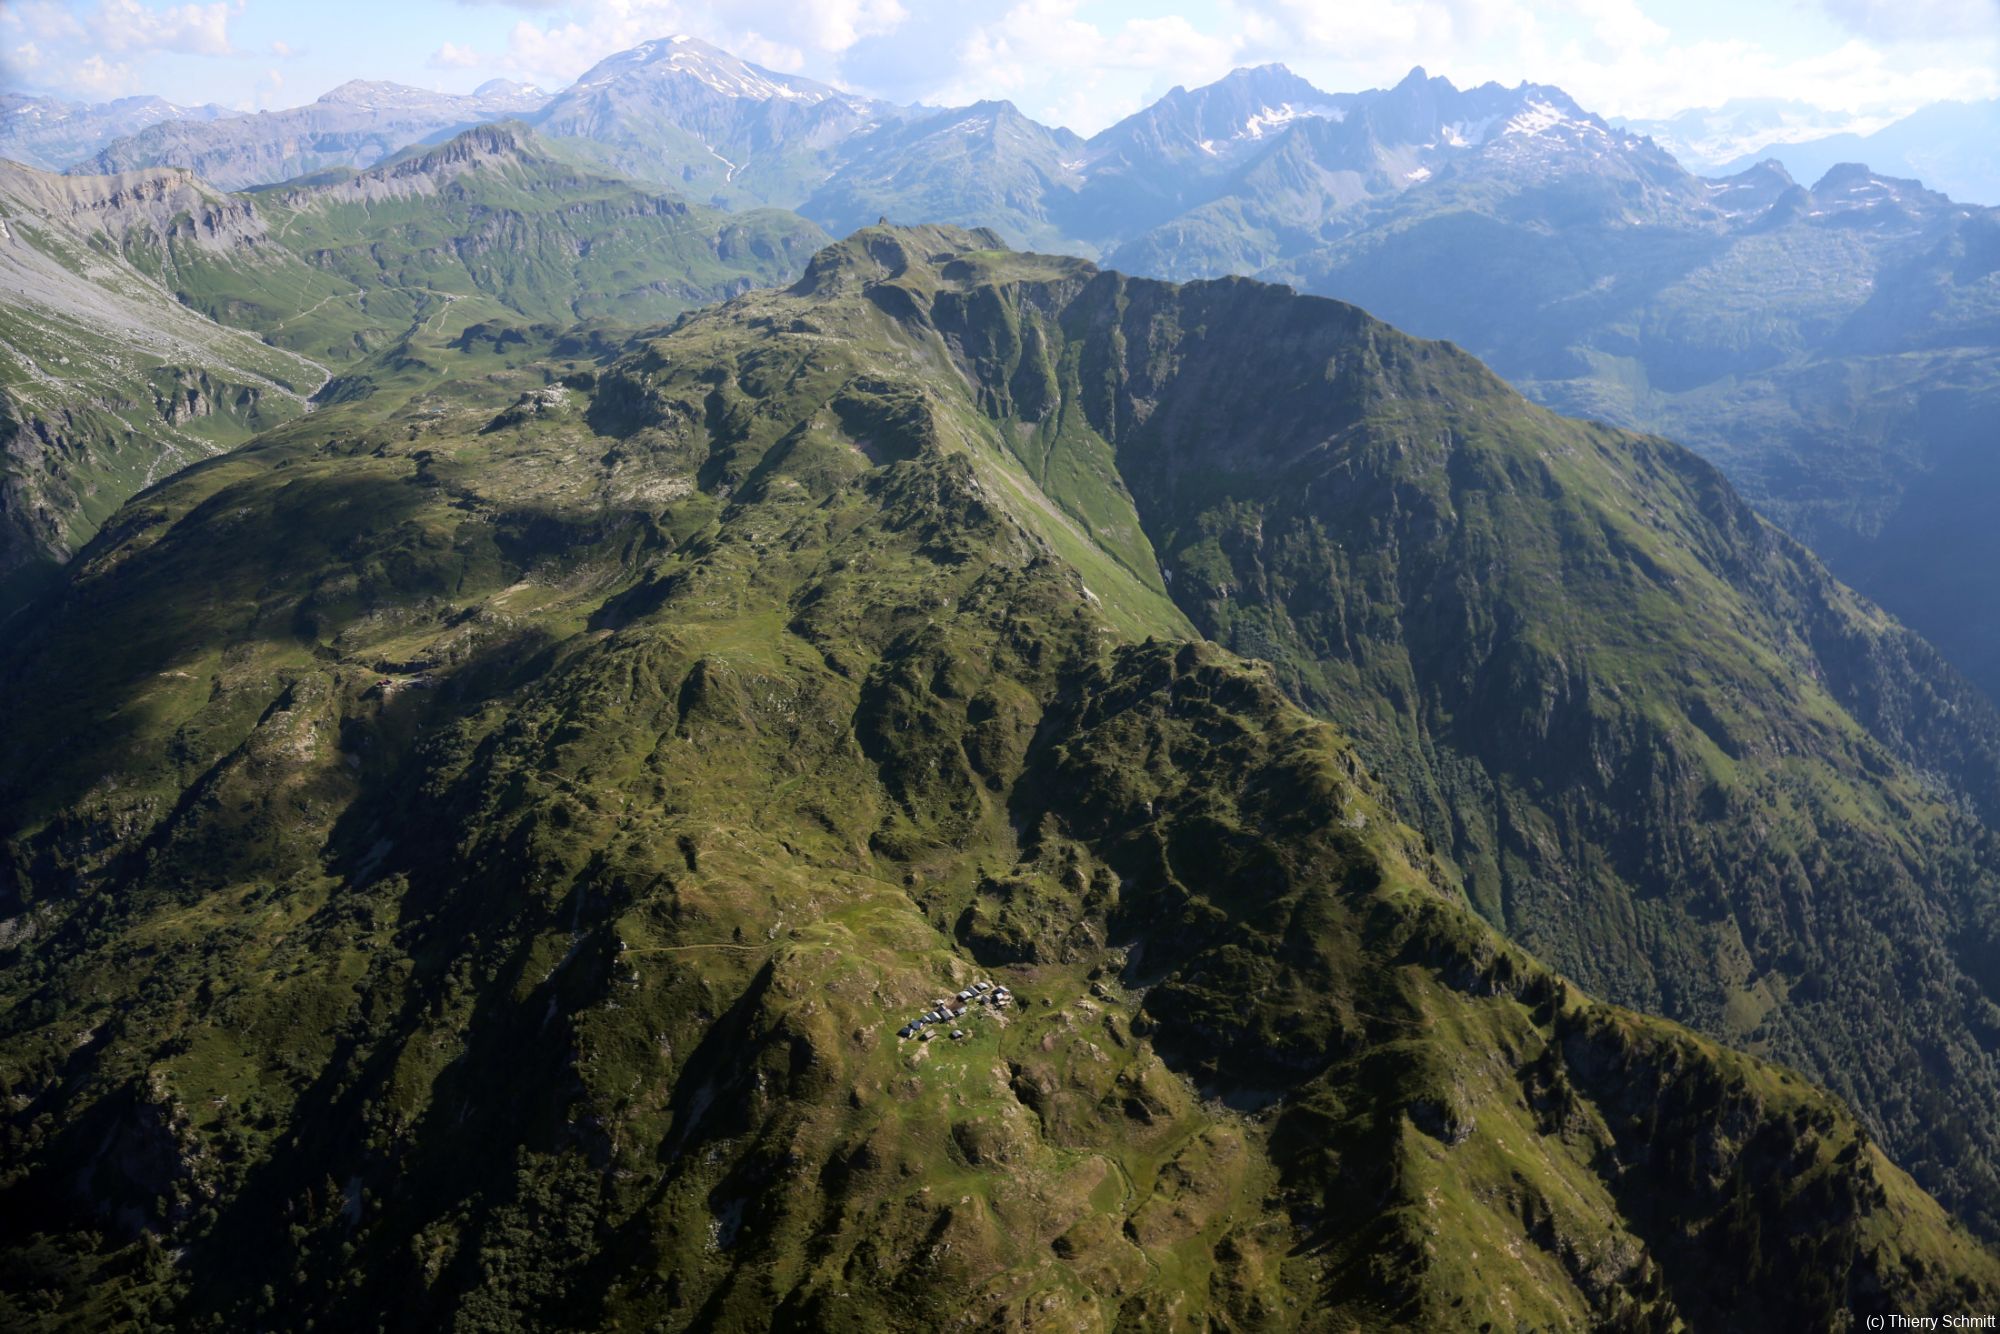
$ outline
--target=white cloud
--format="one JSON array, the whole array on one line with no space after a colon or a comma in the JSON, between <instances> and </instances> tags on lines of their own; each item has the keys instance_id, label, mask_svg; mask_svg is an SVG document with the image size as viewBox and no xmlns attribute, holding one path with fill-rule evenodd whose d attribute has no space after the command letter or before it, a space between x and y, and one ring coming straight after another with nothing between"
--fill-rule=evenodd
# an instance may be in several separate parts
<instances>
[{"instance_id":1,"label":"white cloud","mask_svg":"<svg viewBox=\"0 0 2000 1334\"><path fill-rule=\"evenodd\" d=\"M446 40L427 60L427 66L436 69L478 68L487 59L474 49Z\"/></svg>"},{"instance_id":2,"label":"white cloud","mask_svg":"<svg viewBox=\"0 0 2000 1334\"><path fill-rule=\"evenodd\" d=\"M120 52L168 51L186 54L225 55L233 52L228 33L229 18L240 11L240 3L190 4L153 9L132 0L103 0L86 22L91 36L105 49Z\"/></svg>"},{"instance_id":3,"label":"white cloud","mask_svg":"<svg viewBox=\"0 0 2000 1334\"><path fill-rule=\"evenodd\" d=\"M21 69L33 68L65 92L99 98L136 91L140 80L137 72L150 58L185 56L229 56L238 54L229 37L230 22L241 13L244 0L153 6L134 0L99 0L94 4L59 4L46 0L0 1L0 37L12 43L13 63Z\"/></svg>"},{"instance_id":4,"label":"white cloud","mask_svg":"<svg viewBox=\"0 0 2000 1334\"><path fill-rule=\"evenodd\" d=\"M0 8L0 25L9 30L52 45L60 43L80 40L86 36L84 25L69 8L49 0L22 0Z\"/></svg>"},{"instance_id":5,"label":"white cloud","mask_svg":"<svg viewBox=\"0 0 2000 1334\"><path fill-rule=\"evenodd\" d=\"M92 55L74 65L69 73L68 84L81 93L102 98L111 97L135 91L135 85L130 64L107 62L101 55Z\"/></svg>"},{"instance_id":6,"label":"white cloud","mask_svg":"<svg viewBox=\"0 0 2000 1334\"><path fill-rule=\"evenodd\" d=\"M805 45L833 53L844 52L864 37L891 32L909 17L898 0L769 0L765 3L730 6L730 13L754 17L761 27L776 26L782 33L797 33Z\"/></svg>"},{"instance_id":7,"label":"white cloud","mask_svg":"<svg viewBox=\"0 0 2000 1334\"><path fill-rule=\"evenodd\" d=\"M789 73L800 73L807 65L807 53L798 47L770 40L756 34L748 34L736 42L733 53L750 62L772 70Z\"/></svg>"},{"instance_id":8,"label":"white cloud","mask_svg":"<svg viewBox=\"0 0 2000 1334\"><path fill-rule=\"evenodd\" d=\"M977 27L960 43L952 67L925 96L925 100L945 103L1005 98L1019 102L1028 113L1088 133L1136 110L1171 83L1199 84L1223 76L1233 64L1240 45L1237 36L1204 32L1181 16L1129 19L1108 31L1081 17L1078 0L1021 0L993 21Z\"/></svg>"}]
</instances>

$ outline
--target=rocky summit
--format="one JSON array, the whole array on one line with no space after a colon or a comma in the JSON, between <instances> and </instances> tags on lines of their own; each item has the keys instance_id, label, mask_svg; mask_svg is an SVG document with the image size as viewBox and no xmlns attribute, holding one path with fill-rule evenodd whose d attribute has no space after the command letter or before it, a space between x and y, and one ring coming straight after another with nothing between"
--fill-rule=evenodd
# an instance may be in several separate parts
<instances>
[{"instance_id":1,"label":"rocky summit","mask_svg":"<svg viewBox=\"0 0 2000 1334\"><path fill-rule=\"evenodd\" d=\"M1536 410L1455 348L1409 339L1351 307L1238 280L1176 286L1004 248L993 232L872 227L817 253L792 287L752 291L625 340L559 337L505 359L489 333L446 344L125 502L0 645L0 679L20 707L0 738L1 1310L10 1326L938 1329L1827 1328L1867 1316L2000 1303L2000 1262L1932 1197L1979 1218L1991 1129L1917 1110L1990 1098L1992 851L1974 815L1993 797L1988 717L1917 642L1741 506L1715 472L1671 445ZM1871 939L1907 944L1908 976L1868 982L1848 951ZM1935 1045L1890 1019L1936 1019Z\"/></svg>"}]
</instances>

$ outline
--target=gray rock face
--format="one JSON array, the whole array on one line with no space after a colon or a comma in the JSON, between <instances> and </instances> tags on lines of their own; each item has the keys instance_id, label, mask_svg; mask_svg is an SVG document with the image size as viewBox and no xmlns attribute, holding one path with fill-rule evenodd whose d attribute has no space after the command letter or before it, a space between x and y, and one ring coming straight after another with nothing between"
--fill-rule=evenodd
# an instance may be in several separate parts
<instances>
[{"instance_id":1,"label":"gray rock face","mask_svg":"<svg viewBox=\"0 0 2000 1334\"><path fill-rule=\"evenodd\" d=\"M0 585L21 571L66 558L90 532L96 518L132 492L265 426L304 410L304 399L326 376L322 366L207 318L181 301L159 275L169 257L257 274L265 269L268 234L254 202L214 192L183 170L167 169L99 177L68 177L0 163Z\"/></svg>"}]
</instances>

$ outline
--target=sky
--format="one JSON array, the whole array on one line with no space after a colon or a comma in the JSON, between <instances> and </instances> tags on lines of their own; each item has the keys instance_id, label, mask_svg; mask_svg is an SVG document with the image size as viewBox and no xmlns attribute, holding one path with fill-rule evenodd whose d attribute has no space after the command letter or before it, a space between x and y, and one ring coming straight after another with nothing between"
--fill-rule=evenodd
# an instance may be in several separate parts
<instances>
[{"instance_id":1,"label":"sky","mask_svg":"<svg viewBox=\"0 0 2000 1334\"><path fill-rule=\"evenodd\" d=\"M301 105L349 78L387 79L445 91L466 91L496 76L558 89L605 55L675 32L700 36L757 63L901 103L955 104L1006 97L1036 119L1088 134L1146 105L1175 85L1198 86L1242 65L1279 61L1330 92L1389 85L1418 64L1463 86L1486 81L1555 83L1604 116L1653 117L1742 97L1786 97L1844 113L1899 113L1938 99L2000 96L2000 0L1188 0L1171 6L1128 0L338 0L0 0L0 87L93 102L140 92L246 110Z\"/></svg>"}]
</instances>

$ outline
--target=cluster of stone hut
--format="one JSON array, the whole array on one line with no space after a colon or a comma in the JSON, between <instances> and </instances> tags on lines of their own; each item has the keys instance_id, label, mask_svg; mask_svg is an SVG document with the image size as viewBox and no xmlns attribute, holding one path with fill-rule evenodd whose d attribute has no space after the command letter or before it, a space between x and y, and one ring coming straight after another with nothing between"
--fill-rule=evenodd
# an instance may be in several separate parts
<instances>
[{"instance_id":1,"label":"cluster of stone hut","mask_svg":"<svg viewBox=\"0 0 2000 1334\"><path fill-rule=\"evenodd\" d=\"M898 1029L898 1038L928 1042L935 1038L934 1027L954 1023L982 1007L997 1010L1018 1002L1007 987L982 980L956 993L955 997L934 999L924 1012ZM953 1027L948 1035L954 1039L962 1039L965 1035L963 1028Z\"/></svg>"}]
</instances>

